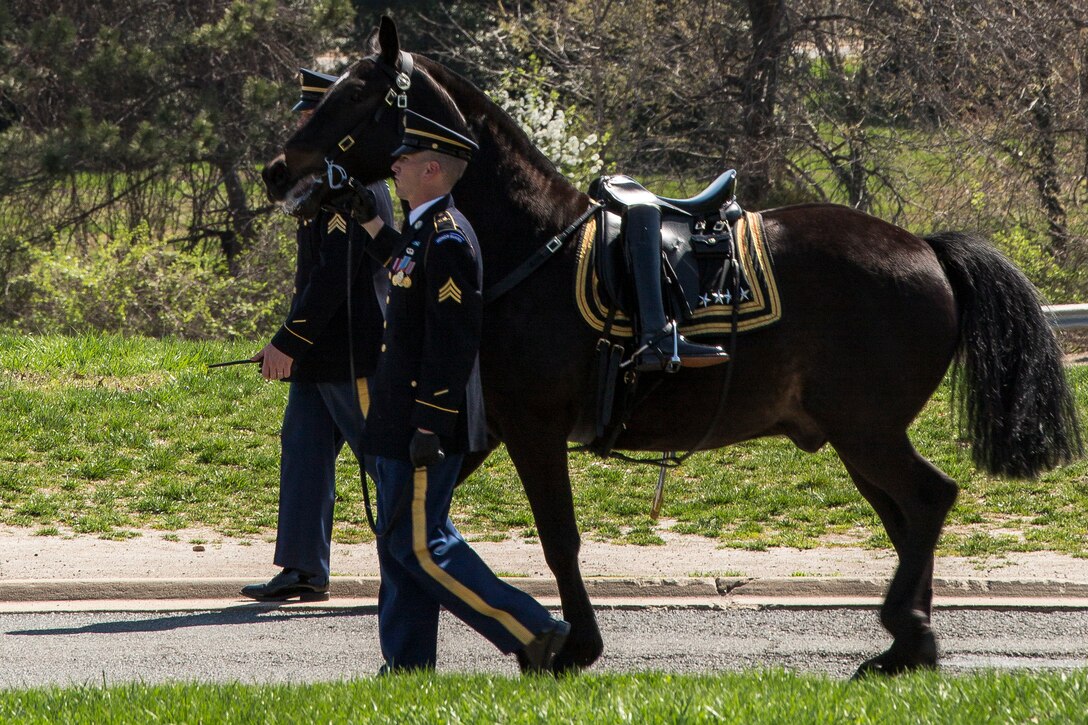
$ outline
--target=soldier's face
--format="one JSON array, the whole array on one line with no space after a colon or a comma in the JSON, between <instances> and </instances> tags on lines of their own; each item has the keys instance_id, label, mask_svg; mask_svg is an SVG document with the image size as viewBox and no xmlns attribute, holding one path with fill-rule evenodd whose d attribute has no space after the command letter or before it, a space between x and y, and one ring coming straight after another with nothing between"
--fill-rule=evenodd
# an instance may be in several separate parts
<instances>
[{"instance_id":1,"label":"soldier's face","mask_svg":"<svg viewBox=\"0 0 1088 725\"><path fill-rule=\"evenodd\" d=\"M413 207L432 198L427 182L432 175L432 161L425 152L401 155L393 163L392 168L397 196L406 201Z\"/></svg>"}]
</instances>

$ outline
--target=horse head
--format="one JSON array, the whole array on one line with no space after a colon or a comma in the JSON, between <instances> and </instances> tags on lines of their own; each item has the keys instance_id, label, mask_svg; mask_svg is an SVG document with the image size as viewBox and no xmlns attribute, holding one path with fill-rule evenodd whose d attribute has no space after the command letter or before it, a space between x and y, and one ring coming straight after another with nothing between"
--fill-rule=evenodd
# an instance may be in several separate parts
<instances>
[{"instance_id":1,"label":"horse head","mask_svg":"<svg viewBox=\"0 0 1088 725\"><path fill-rule=\"evenodd\" d=\"M336 193L348 176L366 184L391 176L392 151L399 146L402 135L402 110L408 106L408 93L411 88L413 110L432 111L439 105L447 113L460 115L452 101L424 72L416 68L413 56L401 50L397 29L391 18L382 16L373 53L356 62L329 88L309 119L286 141L282 154L269 162L262 174L270 199L284 204L285 210L302 218L311 218L325 200Z\"/></svg>"}]
</instances>

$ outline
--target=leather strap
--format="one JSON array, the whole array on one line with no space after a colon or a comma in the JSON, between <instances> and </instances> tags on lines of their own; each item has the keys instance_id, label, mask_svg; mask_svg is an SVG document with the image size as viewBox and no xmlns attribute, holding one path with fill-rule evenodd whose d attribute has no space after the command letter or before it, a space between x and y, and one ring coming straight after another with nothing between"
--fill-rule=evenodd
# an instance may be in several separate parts
<instances>
[{"instance_id":1,"label":"leather strap","mask_svg":"<svg viewBox=\"0 0 1088 725\"><path fill-rule=\"evenodd\" d=\"M484 291L483 300L484 304L489 304L508 292L529 276L534 271L561 249L566 240L595 212L600 204L593 202L581 216L561 233L553 237L505 277Z\"/></svg>"}]
</instances>

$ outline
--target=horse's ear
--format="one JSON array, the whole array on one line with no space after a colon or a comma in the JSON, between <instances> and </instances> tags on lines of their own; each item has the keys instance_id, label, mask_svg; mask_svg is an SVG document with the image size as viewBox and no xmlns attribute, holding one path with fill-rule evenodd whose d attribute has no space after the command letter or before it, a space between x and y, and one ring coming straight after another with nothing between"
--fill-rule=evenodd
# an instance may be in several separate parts
<instances>
[{"instance_id":1,"label":"horse's ear","mask_svg":"<svg viewBox=\"0 0 1088 725\"><path fill-rule=\"evenodd\" d=\"M389 66L396 67L396 63L399 57L399 39L395 23L390 17L382 15L378 32L378 39L381 57Z\"/></svg>"},{"instance_id":2,"label":"horse's ear","mask_svg":"<svg viewBox=\"0 0 1088 725\"><path fill-rule=\"evenodd\" d=\"M376 55L380 53L381 49L378 38L378 29L374 27L368 35L363 47L364 47L367 55Z\"/></svg>"}]
</instances>

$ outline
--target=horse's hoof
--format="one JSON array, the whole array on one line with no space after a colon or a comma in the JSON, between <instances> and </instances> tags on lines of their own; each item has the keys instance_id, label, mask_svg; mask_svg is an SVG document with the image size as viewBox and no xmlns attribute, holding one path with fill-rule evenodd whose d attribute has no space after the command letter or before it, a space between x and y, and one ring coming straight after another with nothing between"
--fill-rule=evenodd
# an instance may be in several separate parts
<instances>
[{"instance_id":1,"label":"horse's hoof","mask_svg":"<svg viewBox=\"0 0 1088 725\"><path fill-rule=\"evenodd\" d=\"M591 643L589 645L573 642L569 638L563 647L555 657L549 671L555 676L577 673L593 664L599 657L603 650L603 644L598 637L595 644ZM520 671L524 674L529 668L529 663L523 652L519 650L515 653Z\"/></svg>"},{"instance_id":2,"label":"horse's hoof","mask_svg":"<svg viewBox=\"0 0 1088 725\"><path fill-rule=\"evenodd\" d=\"M538 674L550 674L556 677L569 674L577 674L584 668L561 655L557 655L550 668L542 671ZM516 655L520 671L526 675L530 670L528 661L521 652L517 652Z\"/></svg>"},{"instance_id":3,"label":"horse's hoof","mask_svg":"<svg viewBox=\"0 0 1088 725\"><path fill-rule=\"evenodd\" d=\"M556 657L554 664L554 670L557 674L562 673L573 673L578 672L590 666L598 657L587 658L585 657L578 657L568 652L560 652Z\"/></svg>"},{"instance_id":4,"label":"horse's hoof","mask_svg":"<svg viewBox=\"0 0 1088 725\"><path fill-rule=\"evenodd\" d=\"M883 676L890 677L901 673L903 669L898 669L896 664L887 662L887 652L864 661L850 679L855 681L874 676Z\"/></svg>"},{"instance_id":5,"label":"horse's hoof","mask_svg":"<svg viewBox=\"0 0 1088 725\"><path fill-rule=\"evenodd\" d=\"M554 670L558 673L568 673L582 670L592 665L601 655L603 651L603 643L598 630L594 629L593 633L589 636L576 636L587 630L575 628L554 660Z\"/></svg>"},{"instance_id":6,"label":"horse's hoof","mask_svg":"<svg viewBox=\"0 0 1088 725\"><path fill-rule=\"evenodd\" d=\"M921 669L936 669L938 660L935 636L931 630L927 629L914 638L911 646L902 644L903 639L897 639L887 651L862 663L851 679L858 680L874 675L893 676Z\"/></svg>"}]
</instances>

